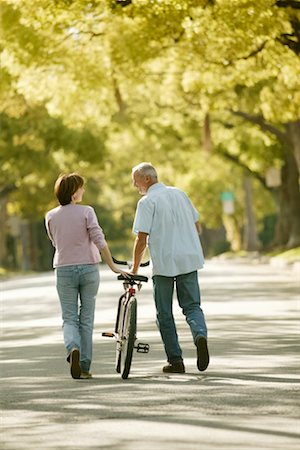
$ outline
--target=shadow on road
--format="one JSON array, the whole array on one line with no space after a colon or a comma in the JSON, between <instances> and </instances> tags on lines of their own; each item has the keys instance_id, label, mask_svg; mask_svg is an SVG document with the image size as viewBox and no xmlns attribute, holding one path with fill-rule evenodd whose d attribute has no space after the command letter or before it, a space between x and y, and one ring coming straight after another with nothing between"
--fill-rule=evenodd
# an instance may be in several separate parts
<instances>
[{"instance_id":1,"label":"shadow on road","mask_svg":"<svg viewBox=\"0 0 300 450\"><path fill-rule=\"evenodd\" d=\"M2 340L2 362L1 372L2 386L3 450L31 450L36 447L45 450L70 450L76 448L122 450L199 450L242 450L295 450L299 448L299 412L297 399L300 384L299 367L299 322L297 315L296 288L283 280L274 285L261 279L256 287L234 283L226 288L216 287L211 273L204 281L203 294L208 325L211 362L207 371L201 374L196 367L196 353L188 327L181 315L177 315L178 332L183 351L186 368L186 374L165 375L161 371L165 358L154 316L144 316L142 305L138 335L141 341L150 343L150 354L135 354L129 380L122 380L114 369L114 341L101 337L101 332L113 329L113 321L101 312L103 305L109 313L111 298L109 291L99 308L100 313L95 328L93 374L93 380L72 380L66 363L58 307L54 305L54 293L49 292L42 302L35 296L28 293L27 300L11 301L12 308L7 308L5 315L9 321ZM145 301L150 304L152 300L149 294ZM29 290L35 284L28 281Z\"/></svg>"}]
</instances>

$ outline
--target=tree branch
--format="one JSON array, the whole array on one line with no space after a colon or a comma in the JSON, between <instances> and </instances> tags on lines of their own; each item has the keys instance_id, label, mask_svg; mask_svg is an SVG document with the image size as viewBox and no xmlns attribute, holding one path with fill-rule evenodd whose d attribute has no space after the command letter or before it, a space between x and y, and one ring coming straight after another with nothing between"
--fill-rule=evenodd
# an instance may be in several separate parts
<instances>
[{"instance_id":1,"label":"tree branch","mask_svg":"<svg viewBox=\"0 0 300 450\"><path fill-rule=\"evenodd\" d=\"M290 8L294 9L300 9L300 5L299 1L291 0L277 0L276 2L276 6L284 8L292 7Z\"/></svg>"},{"instance_id":2,"label":"tree branch","mask_svg":"<svg viewBox=\"0 0 300 450\"><path fill-rule=\"evenodd\" d=\"M114 92L116 102L119 108L119 112L122 113L124 113L126 109L126 105L121 94L121 90L120 92L119 86L116 79L114 75L112 76L112 80Z\"/></svg>"},{"instance_id":3,"label":"tree branch","mask_svg":"<svg viewBox=\"0 0 300 450\"><path fill-rule=\"evenodd\" d=\"M282 132L280 129L273 125L265 121L265 119L260 115L254 115L241 111L228 110L234 115L242 118L247 121L259 126L263 131L265 131L269 132L274 135L282 142L286 144L290 144L290 142L286 134L287 133Z\"/></svg>"},{"instance_id":4,"label":"tree branch","mask_svg":"<svg viewBox=\"0 0 300 450\"><path fill-rule=\"evenodd\" d=\"M12 192L17 189L16 185L12 183L8 185L7 185L0 189L0 199L3 198L7 196Z\"/></svg>"},{"instance_id":5,"label":"tree branch","mask_svg":"<svg viewBox=\"0 0 300 450\"><path fill-rule=\"evenodd\" d=\"M96 37L103 36L106 34L101 32L85 31L81 31L77 34L85 34L89 35L91 40Z\"/></svg>"},{"instance_id":6,"label":"tree branch","mask_svg":"<svg viewBox=\"0 0 300 450\"><path fill-rule=\"evenodd\" d=\"M264 177L263 177L257 172L252 170L235 155L233 155L229 153L220 146L217 148L217 152L226 159L243 169L253 177L259 181L266 189L270 190L266 184Z\"/></svg>"},{"instance_id":7,"label":"tree branch","mask_svg":"<svg viewBox=\"0 0 300 450\"><path fill-rule=\"evenodd\" d=\"M209 64L226 67L229 67L241 60L245 60L250 59L250 58L255 56L263 50L268 41L266 40L255 49L251 51L248 55L236 57L235 59L231 60L227 60L215 61L207 59L207 61Z\"/></svg>"},{"instance_id":8,"label":"tree branch","mask_svg":"<svg viewBox=\"0 0 300 450\"><path fill-rule=\"evenodd\" d=\"M300 43L295 41L294 40L289 38L287 34L283 34L282 33L281 38L277 38L275 39L283 45L287 47L291 50L297 55L299 55L300 53ZM293 36L292 34L291 36Z\"/></svg>"},{"instance_id":9,"label":"tree branch","mask_svg":"<svg viewBox=\"0 0 300 450\"><path fill-rule=\"evenodd\" d=\"M249 55L238 58L236 59L242 59L246 60L254 56L255 56L263 50L267 42L267 40L265 41L259 46L254 50L253 51L249 53Z\"/></svg>"},{"instance_id":10,"label":"tree branch","mask_svg":"<svg viewBox=\"0 0 300 450\"><path fill-rule=\"evenodd\" d=\"M293 31L292 33L283 33L275 39L283 45L287 47L291 50L298 56L300 53L300 22L295 11L293 14L289 14L290 18L289 20L292 27ZM287 8L289 7L295 10L298 9L300 10L300 1L277 1L276 4L279 7Z\"/></svg>"},{"instance_id":11,"label":"tree branch","mask_svg":"<svg viewBox=\"0 0 300 450\"><path fill-rule=\"evenodd\" d=\"M121 7L125 7L131 4L132 4L132 0L115 0L115 4L121 6Z\"/></svg>"}]
</instances>

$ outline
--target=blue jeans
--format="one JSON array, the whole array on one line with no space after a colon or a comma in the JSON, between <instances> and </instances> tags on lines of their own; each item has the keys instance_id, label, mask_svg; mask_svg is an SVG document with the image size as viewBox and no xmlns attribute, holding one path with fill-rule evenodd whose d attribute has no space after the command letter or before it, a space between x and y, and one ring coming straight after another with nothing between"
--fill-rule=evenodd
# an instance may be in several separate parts
<instances>
[{"instance_id":1,"label":"blue jeans","mask_svg":"<svg viewBox=\"0 0 300 450\"><path fill-rule=\"evenodd\" d=\"M82 371L88 372L90 368L92 357L92 341L94 321L94 315L96 298L99 286L100 277L98 264L83 264L79 265L64 266L56 268L56 286L60 301L63 321L64 339L65 346L68 354L68 359L73 348L79 349L80 353L80 363Z\"/></svg>"},{"instance_id":2,"label":"blue jeans","mask_svg":"<svg viewBox=\"0 0 300 450\"><path fill-rule=\"evenodd\" d=\"M196 271L190 273L176 276L177 277L169 277L157 275L153 276L154 292L154 298L156 306L157 318L157 324L161 335L168 361L171 363L177 362L182 360L182 351L179 344L172 308L174 287L174 283L176 283L177 298L182 311L191 330L194 342L198 336L203 336L207 339L207 329L203 312L200 306L200 291L198 281L198 275Z\"/></svg>"}]
</instances>

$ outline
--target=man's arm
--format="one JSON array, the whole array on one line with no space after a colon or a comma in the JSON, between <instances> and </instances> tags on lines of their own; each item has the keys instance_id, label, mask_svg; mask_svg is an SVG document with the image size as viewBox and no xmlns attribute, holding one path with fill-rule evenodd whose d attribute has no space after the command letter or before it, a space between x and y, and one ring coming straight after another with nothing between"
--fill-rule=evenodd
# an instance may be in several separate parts
<instances>
[{"instance_id":1,"label":"man's arm","mask_svg":"<svg viewBox=\"0 0 300 450\"><path fill-rule=\"evenodd\" d=\"M147 245L147 240L148 234L143 232L139 232L135 240L133 251L133 265L131 271L131 273L136 274L138 270L140 264L145 250Z\"/></svg>"}]
</instances>

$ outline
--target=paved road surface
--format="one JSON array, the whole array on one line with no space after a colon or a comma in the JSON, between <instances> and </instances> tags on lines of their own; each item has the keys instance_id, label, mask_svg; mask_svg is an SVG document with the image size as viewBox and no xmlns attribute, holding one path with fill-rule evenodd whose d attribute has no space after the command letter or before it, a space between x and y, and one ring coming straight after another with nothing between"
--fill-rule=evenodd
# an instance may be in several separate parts
<instances>
[{"instance_id":1,"label":"paved road surface","mask_svg":"<svg viewBox=\"0 0 300 450\"><path fill-rule=\"evenodd\" d=\"M1 368L2 394L2 450L71 450L75 449L102 450L216 450L295 450L300 448L299 391L300 382L299 365L299 279L295 273L283 272L266 265L251 265L240 262L209 261L200 273L203 307L207 319L211 357L209 369L203 373L197 372L195 351L189 330L177 306L175 310L187 373L183 375L164 375L161 371L165 358L159 335L157 331L150 282L141 292L138 313L138 338L151 344L150 354L135 354L130 379L123 381L114 371L114 345L112 340L103 338L100 332L112 330L120 287L114 275L105 268L101 269L101 286L97 305L93 369L94 379L86 381L71 379L65 359L60 314L52 273L11 279L2 283L2 364Z\"/></svg>"}]
</instances>

